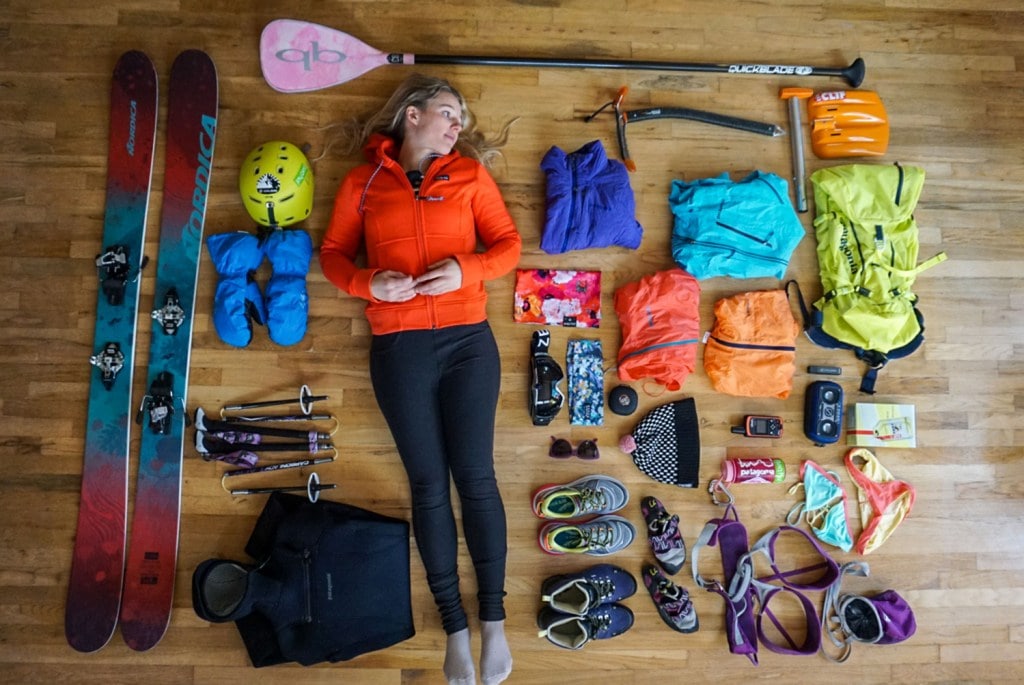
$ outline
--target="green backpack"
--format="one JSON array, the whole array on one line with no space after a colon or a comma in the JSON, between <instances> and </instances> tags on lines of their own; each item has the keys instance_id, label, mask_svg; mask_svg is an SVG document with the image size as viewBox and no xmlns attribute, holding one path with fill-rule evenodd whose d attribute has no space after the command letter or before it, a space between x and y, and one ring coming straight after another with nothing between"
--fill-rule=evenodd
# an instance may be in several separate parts
<instances>
[{"instance_id":1,"label":"green backpack","mask_svg":"<svg viewBox=\"0 0 1024 685\"><path fill-rule=\"evenodd\" d=\"M913 214L923 188L924 170L916 166L851 164L821 169L811 175L817 214L814 223L823 296L813 304L813 310L809 312L801 300L806 334L814 343L824 347L850 349L870 366L861 384L861 392L873 393L877 372L891 359L906 357L923 343L923 318L916 305L918 300L912 289L917 274L947 259L943 252L918 265L919 233Z\"/></svg>"}]
</instances>

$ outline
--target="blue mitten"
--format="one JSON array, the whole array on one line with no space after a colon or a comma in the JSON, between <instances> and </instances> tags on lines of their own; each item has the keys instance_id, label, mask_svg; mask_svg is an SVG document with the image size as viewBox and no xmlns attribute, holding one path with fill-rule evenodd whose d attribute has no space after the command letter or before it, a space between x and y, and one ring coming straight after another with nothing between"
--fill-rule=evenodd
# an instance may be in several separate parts
<instances>
[{"instance_id":1,"label":"blue mitten","mask_svg":"<svg viewBox=\"0 0 1024 685\"><path fill-rule=\"evenodd\" d=\"M265 288L268 332L272 340L279 345L291 345L299 342L305 334L308 314L308 298L306 279L312 255L312 242L308 233L301 229L273 230L265 239L263 250L272 265L273 273Z\"/></svg>"},{"instance_id":2,"label":"blue mitten","mask_svg":"<svg viewBox=\"0 0 1024 685\"><path fill-rule=\"evenodd\" d=\"M207 238L207 247L220 278L214 295L213 320L216 331L224 342L239 347L247 346L252 338L252 323L263 324L266 320L266 312L262 297L254 278L254 272L258 269L263 258L263 254L256 236L245 232L234 232L212 235Z\"/></svg>"}]
</instances>

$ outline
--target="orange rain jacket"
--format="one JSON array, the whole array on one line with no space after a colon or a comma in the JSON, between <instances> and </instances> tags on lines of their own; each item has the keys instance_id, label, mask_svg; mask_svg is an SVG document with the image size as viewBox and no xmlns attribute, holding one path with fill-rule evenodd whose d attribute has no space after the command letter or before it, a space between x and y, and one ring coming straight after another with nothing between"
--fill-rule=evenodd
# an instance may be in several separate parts
<instances>
[{"instance_id":1,"label":"orange rain jacket","mask_svg":"<svg viewBox=\"0 0 1024 685\"><path fill-rule=\"evenodd\" d=\"M431 162L417 194L397 160L398 148L393 139L376 133L363 151L369 163L353 169L341 183L320 252L321 266L326 278L348 294L368 300L366 315L373 334L380 335L399 331L478 323L486 319L486 293L484 282L508 273L518 264L522 241L495 182L481 164L454 151ZM401 303L384 302L371 296L370 281L379 270L393 270L416 277L424 273L428 266L451 256L458 261L462 271L462 288L437 296L420 295ZM363 240L366 248L366 267L356 266L355 259Z\"/></svg>"}]
</instances>

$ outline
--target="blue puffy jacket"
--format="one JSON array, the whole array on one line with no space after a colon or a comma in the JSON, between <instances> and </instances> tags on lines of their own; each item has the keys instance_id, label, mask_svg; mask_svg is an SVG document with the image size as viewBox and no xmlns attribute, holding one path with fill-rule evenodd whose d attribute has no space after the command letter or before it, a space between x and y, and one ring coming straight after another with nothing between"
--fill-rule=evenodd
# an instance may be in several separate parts
<instances>
[{"instance_id":1,"label":"blue puffy jacket","mask_svg":"<svg viewBox=\"0 0 1024 685\"><path fill-rule=\"evenodd\" d=\"M625 164L616 160L609 160L600 141L595 140L568 154L554 146L545 155L540 165L547 177L547 200L546 215L540 247L549 254L559 254L574 250L596 247L620 246L635 249L640 246L642 235L642 228L635 218L635 201Z\"/></svg>"}]
</instances>

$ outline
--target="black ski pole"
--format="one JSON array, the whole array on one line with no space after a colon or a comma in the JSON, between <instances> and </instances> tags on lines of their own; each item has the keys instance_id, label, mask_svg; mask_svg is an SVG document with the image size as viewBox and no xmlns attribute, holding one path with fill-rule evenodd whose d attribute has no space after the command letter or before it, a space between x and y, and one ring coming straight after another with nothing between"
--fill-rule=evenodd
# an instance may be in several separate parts
<instances>
[{"instance_id":1,"label":"black ski pole","mask_svg":"<svg viewBox=\"0 0 1024 685\"><path fill-rule=\"evenodd\" d=\"M232 424L241 423L284 422L300 422L333 421L337 426L337 420L333 415L327 414L286 414L276 415L272 414L268 415L224 415L224 411L222 408L221 413L221 421Z\"/></svg>"},{"instance_id":2,"label":"black ski pole","mask_svg":"<svg viewBox=\"0 0 1024 685\"><path fill-rule=\"evenodd\" d=\"M222 417L225 412L246 410L256 408L285 405L297 402L300 406L302 413L307 415L312 412L312 403L318 401L329 399L328 395L312 395L309 387L305 384L301 386L298 399L278 400L272 400L226 406L221 409Z\"/></svg>"},{"instance_id":3,"label":"black ski pole","mask_svg":"<svg viewBox=\"0 0 1024 685\"><path fill-rule=\"evenodd\" d=\"M320 491L324 490L337 488L336 484L320 484L318 475L314 472L310 476L306 486L282 487L255 488L231 490L229 494L236 495L270 494L276 492L294 492L305 491L310 501L314 503L318 500Z\"/></svg>"}]
</instances>

